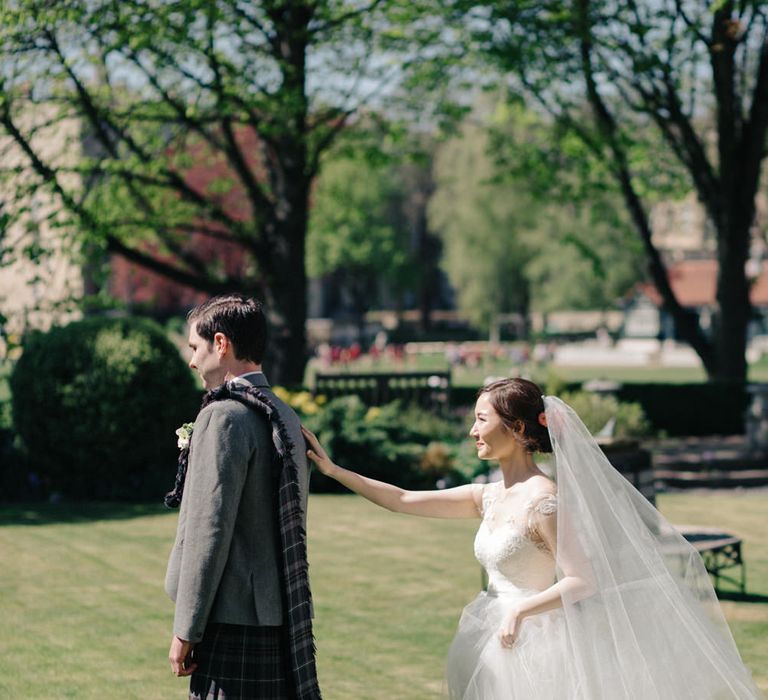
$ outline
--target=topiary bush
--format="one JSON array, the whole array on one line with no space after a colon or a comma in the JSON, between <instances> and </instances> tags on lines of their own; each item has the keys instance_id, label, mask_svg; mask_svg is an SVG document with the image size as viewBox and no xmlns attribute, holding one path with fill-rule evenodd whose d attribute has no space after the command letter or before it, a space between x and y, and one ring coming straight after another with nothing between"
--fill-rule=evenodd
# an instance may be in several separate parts
<instances>
[{"instance_id":1,"label":"topiary bush","mask_svg":"<svg viewBox=\"0 0 768 700\"><path fill-rule=\"evenodd\" d=\"M172 486L177 455L175 428L194 417L199 405L199 394L192 375L176 348L154 322L135 318L98 318L91 318L27 337L11 378L13 419L29 464L50 491L77 498L137 499L158 498Z\"/></svg>"}]
</instances>

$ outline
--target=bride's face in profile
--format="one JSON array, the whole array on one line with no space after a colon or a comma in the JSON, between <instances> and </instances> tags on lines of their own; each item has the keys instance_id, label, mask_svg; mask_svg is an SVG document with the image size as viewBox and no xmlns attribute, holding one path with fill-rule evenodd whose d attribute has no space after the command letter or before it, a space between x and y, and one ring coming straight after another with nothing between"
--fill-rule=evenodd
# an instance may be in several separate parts
<instances>
[{"instance_id":1,"label":"bride's face in profile","mask_svg":"<svg viewBox=\"0 0 768 700\"><path fill-rule=\"evenodd\" d=\"M469 435L475 439L477 452L479 459L498 461L513 455L517 447L517 443L512 432L504 423L491 404L486 393L478 397L475 407L475 419L471 429Z\"/></svg>"}]
</instances>

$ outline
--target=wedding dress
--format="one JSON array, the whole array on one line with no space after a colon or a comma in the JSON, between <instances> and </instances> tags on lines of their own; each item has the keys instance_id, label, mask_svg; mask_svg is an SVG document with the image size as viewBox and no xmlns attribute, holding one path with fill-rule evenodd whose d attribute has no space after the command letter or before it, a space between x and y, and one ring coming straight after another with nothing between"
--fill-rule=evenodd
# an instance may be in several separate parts
<instances>
[{"instance_id":1,"label":"wedding dress","mask_svg":"<svg viewBox=\"0 0 768 700\"><path fill-rule=\"evenodd\" d=\"M509 510L503 482L495 482L484 487L482 499L482 521L475 539L475 556L486 571L488 579L487 591L482 593L463 610L458 631L448 653L446 680L450 698L454 700L528 699L572 698L563 663L567 653L563 629L563 610L550 611L528 618L521 625L519 635L511 649L502 647L499 636L500 627L511 607L522 599L547 588L555 582L555 560L544 544L532 535L537 518L555 517L557 505L556 496L544 495L536 502L527 502L521 509Z\"/></svg>"},{"instance_id":2,"label":"wedding dress","mask_svg":"<svg viewBox=\"0 0 768 700\"><path fill-rule=\"evenodd\" d=\"M554 449L557 494L543 492L524 502L500 481L483 486L480 526L475 539L475 555L488 574L488 586L464 610L446 662L446 691L451 700L752 700L763 697L740 659L700 557L678 532L612 467L574 412L557 398L545 398L546 414ZM581 581L577 587L563 588L563 607L524 618L511 648L502 647L499 635L507 614L520 601L566 579ZM546 521L556 518L557 544L549 547L538 533L547 531Z\"/></svg>"}]
</instances>

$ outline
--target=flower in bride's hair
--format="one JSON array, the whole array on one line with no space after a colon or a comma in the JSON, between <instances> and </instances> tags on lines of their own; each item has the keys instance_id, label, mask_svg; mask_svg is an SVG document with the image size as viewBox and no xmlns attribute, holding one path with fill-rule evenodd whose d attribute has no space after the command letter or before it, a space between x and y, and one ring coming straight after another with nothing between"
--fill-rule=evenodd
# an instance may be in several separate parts
<instances>
[{"instance_id":1,"label":"flower in bride's hair","mask_svg":"<svg viewBox=\"0 0 768 700\"><path fill-rule=\"evenodd\" d=\"M189 447L194 425L193 423L187 422L175 431L178 439L177 442L178 449L185 449Z\"/></svg>"},{"instance_id":2,"label":"flower in bride's hair","mask_svg":"<svg viewBox=\"0 0 768 700\"><path fill-rule=\"evenodd\" d=\"M561 439L566 423L567 416L565 411L561 405L554 404L547 407L546 413L544 413L544 425L547 429L551 437L555 439Z\"/></svg>"}]
</instances>

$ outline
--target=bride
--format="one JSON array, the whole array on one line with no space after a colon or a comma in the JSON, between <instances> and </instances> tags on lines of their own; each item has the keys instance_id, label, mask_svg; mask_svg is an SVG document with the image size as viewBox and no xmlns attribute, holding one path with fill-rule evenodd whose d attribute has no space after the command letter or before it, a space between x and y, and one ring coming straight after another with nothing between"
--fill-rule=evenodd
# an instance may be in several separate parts
<instances>
[{"instance_id":1,"label":"bride","mask_svg":"<svg viewBox=\"0 0 768 700\"><path fill-rule=\"evenodd\" d=\"M518 378L499 380L479 390L471 432L480 458L499 463L503 480L485 485L475 484L438 491L408 491L363 476L334 464L311 432L305 429L309 458L325 474L373 502L392 511L429 517L481 519L473 549L488 575L488 588L464 609L448 654L446 678L447 695L454 700L738 700L762 697L738 653L699 555L669 523L613 468L574 411L556 397L543 397L537 384ZM554 452L554 481L538 467L532 454Z\"/></svg>"}]
</instances>

